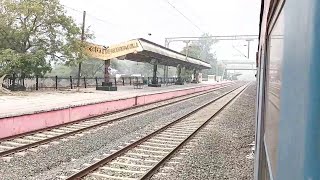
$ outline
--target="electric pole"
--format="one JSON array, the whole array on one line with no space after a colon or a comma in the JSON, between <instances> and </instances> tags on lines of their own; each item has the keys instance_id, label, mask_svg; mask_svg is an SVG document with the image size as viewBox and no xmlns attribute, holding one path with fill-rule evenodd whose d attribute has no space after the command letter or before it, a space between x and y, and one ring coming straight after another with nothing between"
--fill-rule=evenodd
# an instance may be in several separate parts
<instances>
[{"instance_id":1,"label":"electric pole","mask_svg":"<svg viewBox=\"0 0 320 180\"><path fill-rule=\"evenodd\" d=\"M167 83L168 77L168 73L169 67L166 65L164 65L164 80L166 85ZM170 42L165 39L165 47L168 48L169 48L169 46Z\"/></svg>"},{"instance_id":2,"label":"electric pole","mask_svg":"<svg viewBox=\"0 0 320 180\"><path fill-rule=\"evenodd\" d=\"M189 50L189 46L190 40L187 40L182 42L186 43L186 52L185 57L187 62Z\"/></svg>"},{"instance_id":3,"label":"electric pole","mask_svg":"<svg viewBox=\"0 0 320 180\"><path fill-rule=\"evenodd\" d=\"M85 25L86 15L86 11L83 11L83 19L82 26L81 39L81 43L83 43L85 38ZM80 60L78 70L78 76L77 87L80 87L81 71L81 69L82 61L81 63L83 56L81 51L80 58Z\"/></svg>"},{"instance_id":4,"label":"electric pole","mask_svg":"<svg viewBox=\"0 0 320 180\"><path fill-rule=\"evenodd\" d=\"M248 42L247 48L248 46L247 53L247 58L250 59L250 42L254 40L251 39L247 39L246 41Z\"/></svg>"}]
</instances>

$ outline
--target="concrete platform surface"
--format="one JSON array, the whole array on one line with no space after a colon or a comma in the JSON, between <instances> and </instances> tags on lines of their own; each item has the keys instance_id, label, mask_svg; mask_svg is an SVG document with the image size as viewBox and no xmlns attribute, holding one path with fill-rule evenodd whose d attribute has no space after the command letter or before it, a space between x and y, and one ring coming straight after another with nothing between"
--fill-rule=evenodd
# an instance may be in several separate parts
<instances>
[{"instance_id":1,"label":"concrete platform surface","mask_svg":"<svg viewBox=\"0 0 320 180\"><path fill-rule=\"evenodd\" d=\"M150 87L144 86L143 89L134 89L133 86L118 86L118 91L96 91L94 88L82 89L81 88L79 92L75 89L67 91L33 92L21 92L17 95L0 95L0 118L30 114L55 110L63 109L71 107L80 106L91 104L99 103L107 101L116 100L132 97L151 94L192 88L196 87L207 86L208 84L200 83L202 84L187 84L182 86L180 85L163 86L159 88L154 87Z\"/></svg>"},{"instance_id":2,"label":"concrete platform surface","mask_svg":"<svg viewBox=\"0 0 320 180\"><path fill-rule=\"evenodd\" d=\"M119 87L119 91L97 91L93 89L83 89L78 92L76 90L68 91L44 92L23 93L18 96L0 96L0 139L10 137L21 134L52 127L59 125L97 116L117 111L126 109L173 98L198 92L204 91L229 85L233 82L221 82L223 83L207 84L190 84L182 86L154 87L144 87L144 89L135 89L131 86Z\"/></svg>"}]
</instances>

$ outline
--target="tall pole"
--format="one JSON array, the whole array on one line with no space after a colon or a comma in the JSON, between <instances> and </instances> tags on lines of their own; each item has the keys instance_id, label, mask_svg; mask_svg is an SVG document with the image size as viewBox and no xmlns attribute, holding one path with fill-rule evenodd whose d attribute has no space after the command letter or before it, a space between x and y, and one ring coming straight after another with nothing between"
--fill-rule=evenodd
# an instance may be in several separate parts
<instances>
[{"instance_id":1,"label":"tall pole","mask_svg":"<svg viewBox=\"0 0 320 180\"><path fill-rule=\"evenodd\" d=\"M190 41L188 40L183 42L187 43L186 44L186 59L187 61L189 50L189 45Z\"/></svg>"},{"instance_id":2,"label":"tall pole","mask_svg":"<svg viewBox=\"0 0 320 180\"><path fill-rule=\"evenodd\" d=\"M83 11L83 17L82 28L81 37L81 41L83 44L85 37L85 23L86 15L86 11ZM77 87L81 86L80 85L81 73L82 57L83 57L81 53L81 58L79 63L78 72L78 76Z\"/></svg>"},{"instance_id":3,"label":"tall pole","mask_svg":"<svg viewBox=\"0 0 320 180\"><path fill-rule=\"evenodd\" d=\"M216 61L216 77L218 74L218 61Z\"/></svg>"},{"instance_id":4,"label":"tall pole","mask_svg":"<svg viewBox=\"0 0 320 180\"><path fill-rule=\"evenodd\" d=\"M250 42L254 40L251 39L247 39L246 41L248 42L247 48L248 46L247 53L247 58L250 59Z\"/></svg>"},{"instance_id":5,"label":"tall pole","mask_svg":"<svg viewBox=\"0 0 320 180\"><path fill-rule=\"evenodd\" d=\"M250 58L249 59L250 56L250 41L248 41L248 55L247 56L249 60Z\"/></svg>"},{"instance_id":6,"label":"tall pole","mask_svg":"<svg viewBox=\"0 0 320 180\"><path fill-rule=\"evenodd\" d=\"M216 76L216 80L217 82L218 74L218 61L216 61L216 74L215 72Z\"/></svg>"},{"instance_id":7,"label":"tall pole","mask_svg":"<svg viewBox=\"0 0 320 180\"><path fill-rule=\"evenodd\" d=\"M165 83L167 83L168 73L168 66L164 65L164 79ZM170 43L166 38L165 41L165 47L168 48L169 48L169 43Z\"/></svg>"}]
</instances>

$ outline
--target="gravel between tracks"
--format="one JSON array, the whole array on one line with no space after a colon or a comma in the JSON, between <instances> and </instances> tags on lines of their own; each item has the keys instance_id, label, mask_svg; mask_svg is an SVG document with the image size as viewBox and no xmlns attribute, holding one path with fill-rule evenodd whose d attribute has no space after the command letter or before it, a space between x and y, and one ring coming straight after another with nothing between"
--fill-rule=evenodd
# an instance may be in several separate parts
<instances>
[{"instance_id":1,"label":"gravel between tracks","mask_svg":"<svg viewBox=\"0 0 320 180\"><path fill-rule=\"evenodd\" d=\"M235 87L228 87L224 89L215 91L205 96L183 102L178 105L166 107L141 115L128 118L124 121L118 122L112 126L101 129L93 133L87 134L81 137L77 136L73 139L66 142L61 141L56 145L50 145L47 149L39 148L39 151L35 153L29 152L24 156L20 157L16 155L10 162L0 161L0 179L16 180L21 179L39 179L43 180L48 179L57 179L57 176L64 175L74 169L84 168L81 165L88 162L104 153L109 153L110 150L115 149L119 149L118 146L133 139L139 134L149 131L164 125L181 116L210 100L208 97L213 98Z\"/></svg>"},{"instance_id":2,"label":"gravel between tracks","mask_svg":"<svg viewBox=\"0 0 320 180\"><path fill-rule=\"evenodd\" d=\"M255 85L251 85L241 96L223 111L212 121L208 124L207 128L201 130L199 134L195 136L197 144L194 148L185 155L177 154L173 157L183 157L179 162L179 164L173 165L174 169L169 172L161 168L159 172L166 172L166 175L160 174L155 175L150 179L155 180L166 180L170 179L179 180L210 180L214 179L221 180L225 179L242 180L249 180L253 179L253 159L249 159L246 157L251 151L252 146L248 146L254 141L254 137L255 101Z\"/></svg>"}]
</instances>

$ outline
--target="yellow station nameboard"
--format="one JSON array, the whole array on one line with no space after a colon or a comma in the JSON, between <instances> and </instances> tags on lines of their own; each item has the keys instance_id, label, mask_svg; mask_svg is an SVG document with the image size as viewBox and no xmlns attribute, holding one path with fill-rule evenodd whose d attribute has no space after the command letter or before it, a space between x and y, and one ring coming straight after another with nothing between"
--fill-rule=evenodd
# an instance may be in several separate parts
<instances>
[{"instance_id":1,"label":"yellow station nameboard","mask_svg":"<svg viewBox=\"0 0 320 180\"><path fill-rule=\"evenodd\" d=\"M85 48L85 52L88 56L99 59L104 60L108 60L114 58L120 57L126 55L126 54L135 53L143 50L138 40L133 40L125 42L115 45L114 45L107 47L90 43L87 43L87 45Z\"/></svg>"}]
</instances>

